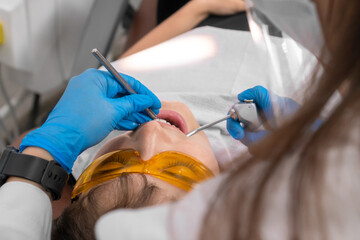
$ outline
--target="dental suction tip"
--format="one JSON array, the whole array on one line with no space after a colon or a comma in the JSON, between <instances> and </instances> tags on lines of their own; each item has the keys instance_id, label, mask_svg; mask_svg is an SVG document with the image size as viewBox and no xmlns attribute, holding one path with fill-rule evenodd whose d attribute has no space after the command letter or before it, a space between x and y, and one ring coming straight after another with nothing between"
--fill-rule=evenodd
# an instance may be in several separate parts
<instances>
[{"instance_id":1,"label":"dental suction tip","mask_svg":"<svg viewBox=\"0 0 360 240\"><path fill-rule=\"evenodd\" d=\"M208 128L214 125L226 120L232 116L228 115L224 117L215 121L204 125L196 129L191 132L190 132L185 136L189 137L195 134L196 133Z\"/></svg>"}]
</instances>

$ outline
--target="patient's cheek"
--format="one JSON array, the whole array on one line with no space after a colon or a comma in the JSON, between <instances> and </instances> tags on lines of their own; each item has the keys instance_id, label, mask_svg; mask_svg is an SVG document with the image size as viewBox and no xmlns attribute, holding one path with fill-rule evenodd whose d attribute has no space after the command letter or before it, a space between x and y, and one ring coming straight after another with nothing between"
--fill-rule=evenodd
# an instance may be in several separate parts
<instances>
[{"instance_id":1,"label":"patient's cheek","mask_svg":"<svg viewBox=\"0 0 360 240\"><path fill-rule=\"evenodd\" d=\"M121 149L130 148L134 148L132 145L132 141L130 141L129 132L128 132L114 138L109 141L102 147L100 149L96 154L94 158L94 160L103 155L109 152L116 151Z\"/></svg>"},{"instance_id":2,"label":"patient's cheek","mask_svg":"<svg viewBox=\"0 0 360 240\"><path fill-rule=\"evenodd\" d=\"M189 139L187 143L181 146L182 147L177 149L181 152L187 153L203 163L205 165L212 171L215 176L219 173L219 166L217 161L210 144L206 136L203 132L199 132L192 136L193 137L187 138Z\"/></svg>"}]
</instances>

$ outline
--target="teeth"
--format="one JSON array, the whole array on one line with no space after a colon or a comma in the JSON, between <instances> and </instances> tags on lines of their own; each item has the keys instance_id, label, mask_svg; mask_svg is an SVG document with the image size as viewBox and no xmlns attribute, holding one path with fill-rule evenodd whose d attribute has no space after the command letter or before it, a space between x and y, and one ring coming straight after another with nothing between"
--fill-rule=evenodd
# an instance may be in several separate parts
<instances>
[{"instance_id":1,"label":"teeth","mask_svg":"<svg viewBox=\"0 0 360 240\"><path fill-rule=\"evenodd\" d=\"M171 124L172 123L165 121L167 120L161 119L154 119L154 121L156 121L168 124L169 125L173 126L177 128L179 128L175 125Z\"/></svg>"},{"instance_id":2,"label":"teeth","mask_svg":"<svg viewBox=\"0 0 360 240\"><path fill-rule=\"evenodd\" d=\"M155 121L157 121L169 124L170 126L171 124L170 123L163 119L155 119Z\"/></svg>"}]
</instances>

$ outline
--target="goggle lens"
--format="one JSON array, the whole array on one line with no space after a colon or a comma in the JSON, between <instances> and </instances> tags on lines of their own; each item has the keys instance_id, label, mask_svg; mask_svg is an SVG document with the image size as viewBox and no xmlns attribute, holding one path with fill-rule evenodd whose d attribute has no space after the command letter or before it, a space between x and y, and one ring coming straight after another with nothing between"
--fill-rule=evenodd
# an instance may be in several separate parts
<instances>
[{"instance_id":1,"label":"goggle lens","mask_svg":"<svg viewBox=\"0 0 360 240\"><path fill-rule=\"evenodd\" d=\"M93 187L117 177L124 173L136 173L149 174L176 186L186 191L192 190L193 185L214 176L210 169L208 168L201 162L189 155L175 151L168 151L157 154L147 161L142 160L140 155L135 149L126 149L112 152L103 155L90 164L86 170L81 174L74 187L72 194L72 198L86 192Z\"/></svg>"}]
</instances>

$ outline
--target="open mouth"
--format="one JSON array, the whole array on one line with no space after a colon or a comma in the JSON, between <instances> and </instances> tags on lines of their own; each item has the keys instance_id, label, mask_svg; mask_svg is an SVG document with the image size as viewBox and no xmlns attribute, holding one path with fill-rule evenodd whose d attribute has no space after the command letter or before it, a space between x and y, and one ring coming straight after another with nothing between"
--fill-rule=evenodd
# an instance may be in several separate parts
<instances>
[{"instance_id":1,"label":"open mouth","mask_svg":"<svg viewBox=\"0 0 360 240\"><path fill-rule=\"evenodd\" d=\"M177 112L170 110L160 110L159 114L156 116L160 119L162 119L174 126L181 130L184 134L187 134L188 132L188 128L185 120L182 116L182 115Z\"/></svg>"}]
</instances>

